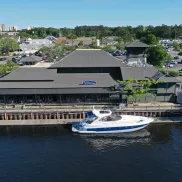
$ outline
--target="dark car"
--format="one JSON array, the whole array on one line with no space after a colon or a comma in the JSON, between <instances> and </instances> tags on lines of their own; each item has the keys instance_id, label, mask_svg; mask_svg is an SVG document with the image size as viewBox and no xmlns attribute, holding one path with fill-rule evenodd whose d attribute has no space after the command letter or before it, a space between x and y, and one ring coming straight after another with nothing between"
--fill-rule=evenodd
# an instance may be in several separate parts
<instances>
[{"instance_id":1,"label":"dark car","mask_svg":"<svg viewBox=\"0 0 182 182\"><path fill-rule=\"evenodd\" d=\"M179 72L179 76L182 76L182 69L177 72Z\"/></svg>"},{"instance_id":2,"label":"dark car","mask_svg":"<svg viewBox=\"0 0 182 182\"><path fill-rule=\"evenodd\" d=\"M174 59L179 59L179 56L175 56Z\"/></svg>"},{"instance_id":3,"label":"dark car","mask_svg":"<svg viewBox=\"0 0 182 182\"><path fill-rule=\"evenodd\" d=\"M8 59L4 57L5 58L0 58L0 61L6 61Z\"/></svg>"}]
</instances>

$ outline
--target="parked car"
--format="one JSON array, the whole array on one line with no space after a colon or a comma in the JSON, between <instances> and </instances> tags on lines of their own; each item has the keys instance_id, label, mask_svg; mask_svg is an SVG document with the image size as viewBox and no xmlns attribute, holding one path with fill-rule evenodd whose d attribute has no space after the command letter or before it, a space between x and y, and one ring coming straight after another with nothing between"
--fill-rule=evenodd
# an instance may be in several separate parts
<instances>
[{"instance_id":1,"label":"parked car","mask_svg":"<svg viewBox=\"0 0 182 182\"><path fill-rule=\"evenodd\" d=\"M173 68L174 66L174 64L168 64L167 67Z\"/></svg>"},{"instance_id":2,"label":"parked car","mask_svg":"<svg viewBox=\"0 0 182 182\"><path fill-rule=\"evenodd\" d=\"M174 59L179 59L179 56L175 56Z\"/></svg>"},{"instance_id":3,"label":"parked car","mask_svg":"<svg viewBox=\"0 0 182 182\"><path fill-rule=\"evenodd\" d=\"M2 58L0 58L0 61L6 61L8 59L4 57Z\"/></svg>"},{"instance_id":4,"label":"parked car","mask_svg":"<svg viewBox=\"0 0 182 182\"><path fill-rule=\"evenodd\" d=\"M19 66L23 66L25 65L21 62L19 62L18 64Z\"/></svg>"},{"instance_id":5,"label":"parked car","mask_svg":"<svg viewBox=\"0 0 182 182\"><path fill-rule=\"evenodd\" d=\"M179 76L182 76L182 69L177 72L179 72Z\"/></svg>"},{"instance_id":6,"label":"parked car","mask_svg":"<svg viewBox=\"0 0 182 182\"><path fill-rule=\"evenodd\" d=\"M175 61L171 61L170 64L177 64L179 63Z\"/></svg>"}]
</instances>

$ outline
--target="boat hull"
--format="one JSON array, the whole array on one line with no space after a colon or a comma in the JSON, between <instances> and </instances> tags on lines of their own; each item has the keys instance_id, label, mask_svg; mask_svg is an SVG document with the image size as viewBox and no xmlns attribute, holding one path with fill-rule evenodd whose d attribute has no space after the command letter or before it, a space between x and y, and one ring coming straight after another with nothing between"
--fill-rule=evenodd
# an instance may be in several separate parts
<instances>
[{"instance_id":1,"label":"boat hull","mask_svg":"<svg viewBox=\"0 0 182 182\"><path fill-rule=\"evenodd\" d=\"M86 134L87 133L121 133L132 132L140 130L148 126L149 124L149 123L147 124L138 125L132 126L125 126L117 127L97 128L91 128L77 127L73 125L72 127L72 131L74 132Z\"/></svg>"}]
</instances>

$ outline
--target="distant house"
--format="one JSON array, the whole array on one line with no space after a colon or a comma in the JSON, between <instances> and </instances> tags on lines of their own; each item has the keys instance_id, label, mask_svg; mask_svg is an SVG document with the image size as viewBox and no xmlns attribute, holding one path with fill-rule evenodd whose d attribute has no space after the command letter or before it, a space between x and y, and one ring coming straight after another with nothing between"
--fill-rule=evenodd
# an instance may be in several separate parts
<instances>
[{"instance_id":1,"label":"distant house","mask_svg":"<svg viewBox=\"0 0 182 182\"><path fill-rule=\"evenodd\" d=\"M113 38L105 37L107 38L103 38L101 42L103 44L109 46L113 46L118 44L118 41L113 40Z\"/></svg>"},{"instance_id":2,"label":"distant house","mask_svg":"<svg viewBox=\"0 0 182 182\"><path fill-rule=\"evenodd\" d=\"M24 40L20 45L20 50L21 50L25 53L33 53L37 51L41 48L45 46L48 47L49 47L53 46L52 41L51 41L47 39L29 39L31 38Z\"/></svg>"},{"instance_id":3,"label":"distant house","mask_svg":"<svg viewBox=\"0 0 182 182\"><path fill-rule=\"evenodd\" d=\"M67 39L65 45L69 45L78 46L81 41L83 42L83 46L90 46L88 45L92 44L92 40L75 40Z\"/></svg>"}]
</instances>

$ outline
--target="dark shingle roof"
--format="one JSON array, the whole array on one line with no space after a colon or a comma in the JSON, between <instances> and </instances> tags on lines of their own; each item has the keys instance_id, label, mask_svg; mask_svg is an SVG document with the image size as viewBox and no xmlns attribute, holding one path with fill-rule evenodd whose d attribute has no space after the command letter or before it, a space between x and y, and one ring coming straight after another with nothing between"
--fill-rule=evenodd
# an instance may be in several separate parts
<instances>
[{"instance_id":1,"label":"dark shingle roof","mask_svg":"<svg viewBox=\"0 0 182 182\"><path fill-rule=\"evenodd\" d=\"M72 74L57 74L56 78L55 78L53 87L59 88L61 87L65 88L74 87L88 87L88 86L82 84L85 80L89 80L96 81L96 84L94 85L90 85L89 87L108 87L116 85L117 83L110 75L109 73L79 73L75 74L76 73Z\"/></svg>"},{"instance_id":2,"label":"dark shingle roof","mask_svg":"<svg viewBox=\"0 0 182 182\"><path fill-rule=\"evenodd\" d=\"M86 50L77 50L73 52L61 60L51 66L50 68L69 67L120 67L121 65L121 61L115 58L104 51L102 50L90 50L84 49Z\"/></svg>"},{"instance_id":3,"label":"dark shingle roof","mask_svg":"<svg viewBox=\"0 0 182 182\"><path fill-rule=\"evenodd\" d=\"M53 80L53 75L54 77L57 73L57 70L52 70L44 68L19 68L11 72L7 75L0 79L0 82L5 81L19 81L21 80L23 81L30 80L28 81L33 80Z\"/></svg>"},{"instance_id":4,"label":"dark shingle roof","mask_svg":"<svg viewBox=\"0 0 182 182\"><path fill-rule=\"evenodd\" d=\"M146 48L150 46L144 43L139 41L134 41L136 42L129 43L124 46L127 48L136 47L134 48L141 47L146 47Z\"/></svg>"},{"instance_id":5,"label":"dark shingle roof","mask_svg":"<svg viewBox=\"0 0 182 182\"><path fill-rule=\"evenodd\" d=\"M121 72L123 80L129 80L127 79L131 78L139 80L145 80L152 77L155 73L156 75L157 69L154 67L128 67L124 68L121 68Z\"/></svg>"},{"instance_id":6,"label":"dark shingle roof","mask_svg":"<svg viewBox=\"0 0 182 182\"><path fill-rule=\"evenodd\" d=\"M159 71L155 73L151 78L155 80L157 80L161 78L161 77L165 75Z\"/></svg>"},{"instance_id":7,"label":"dark shingle roof","mask_svg":"<svg viewBox=\"0 0 182 182\"><path fill-rule=\"evenodd\" d=\"M60 74L54 73L54 69L53 72L49 72L50 76L49 79L46 77L40 77L42 78L37 77L37 80L34 76L28 79L26 76L22 75L22 78L17 79L15 72L12 76L14 75L15 79L13 81L12 77L9 77L9 79L0 80L0 88L74 88L93 87L108 87L116 85L118 83L108 74L110 73L91 73L67 74ZM96 81L96 85L83 85L83 82L86 80ZM35 71L33 75L38 76L38 73L35 74ZM30 74L30 69L33 69L31 68L27 69L28 70ZM40 68L39 72L41 70L41 73L43 73L43 68L42 71ZM46 76L45 73L44 76ZM7 81L10 80L12 81Z\"/></svg>"}]
</instances>

